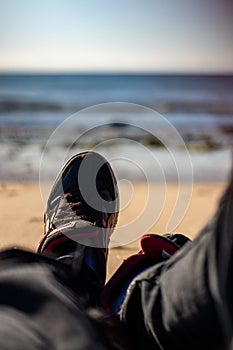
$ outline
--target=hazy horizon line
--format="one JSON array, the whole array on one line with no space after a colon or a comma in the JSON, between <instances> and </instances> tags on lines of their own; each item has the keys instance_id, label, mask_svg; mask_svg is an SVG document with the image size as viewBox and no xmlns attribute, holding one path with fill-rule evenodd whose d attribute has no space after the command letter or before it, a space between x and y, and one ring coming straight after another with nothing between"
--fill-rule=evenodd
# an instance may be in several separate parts
<instances>
[{"instance_id":1,"label":"hazy horizon line","mask_svg":"<svg viewBox=\"0 0 233 350\"><path fill-rule=\"evenodd\" d=\"M210 75L215 76L233 76L233 71L204 71L202 70L198 71L194 70L186 71L167 70L161 71L144 71L134 70L136 71L126 70L86 70L42 70L0 70L0 75L194 75L201 76L206 75L206 76Z\"/></svg>"}]
</instances>

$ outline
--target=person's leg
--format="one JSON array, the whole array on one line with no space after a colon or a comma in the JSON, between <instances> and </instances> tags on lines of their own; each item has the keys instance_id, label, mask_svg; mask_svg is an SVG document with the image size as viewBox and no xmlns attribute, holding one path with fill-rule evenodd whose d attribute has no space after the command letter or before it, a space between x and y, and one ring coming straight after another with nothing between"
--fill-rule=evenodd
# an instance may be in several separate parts
<instances>
[{"instance_id":1,"label":"person's leg","mask_svg":"<svg viewBox=\"0 0 233 350\"><path fill-rule=\"evenodd\" d=\"M107 334L99 332L98 327L93 322L94 317L90 317L87 311L89 307L98 304L98 297L104 283L105 277L108 241L117 219L118 203L116 181L110 166L104 158L94 152L86 152L73 157L64 167L58 176L49 197L45 218L45 233L39 245L38 254L31 253L16 249L0 253L0 349L16 350L37 349L43 350L52 349L112 349L111 343L107 338ZM90 184L94 177L95 188L90 193L85 186ZM88 202L88 196L97 203L94 209ZM80 188L79 184L80 168L82 172L81 182L84 188ZM105 204L105 208L98 206L99 202Z\"/></svg>"},{"instance_id":2,"label":"person's leg","mask_svg":"<svg viewBox=\"0 0 233 350\"><path fill-rule=\"evenodd\" d=\"M230 182L220 202L219 207L214 217L194 241L188 243L166 262L153 266L135 278L129 287L121 311L120 318L135 341L135 348L158 349L195 349L199 348L214 349L224 349L229 346L232 336L232 290L233 226L233 177Z\"/></svg>"},{"instance_id":3,"label":"person's leg","mask_svg":"<svg viewBox=\"0 0 233 350\"><path fill-rule=\"evenodd\" d=\"M130 284L134 279L137 276L142 272L153 266L165 261L173 255L185 244L191 240L184 235L176 233L178 234L166 234L162 235L154 234L145 234L140 240L140 244L141 248L139 252L125 259L104 287L101 294L101 305L108 314L114 316L119 315L121 307L124 301L127 290Z\"/></svg>"},{"instance_id":4,"label":"person's leg","mask_svg":"<svg viewBox=\"0 0 233 350\"><path fill-rule=\"evenodd\" d=\"M0 348L10 350L30 350L67 349L73 350L94 348L102 350L104 342L103 338L99 336L96 330L86 312L87 308L87 303L85 295L74 284L74 280L78 276L74 276L69 266L67 266L54 260L31 253L15 249L0 253Z\"/></svg>"},{"instance_id":5,"label":"person's leg","mask_svg":"<svg viewBox=\"0 0 233 350\"><path fill-rule=\"evenodd\" d=\"M108 245L111 234L116 224L118 215L118 192L116 180L110 165L105 158L94 152L83 152L71 158L64 166L58 175L52 189L49 197L45 214L45 232L38 248L38 253L58 260L69 265L72 270L79 278L74 279L74 283L85 289L91 300L94 301L105 283L106 271L106 264L108 252Z\"/></svg>"}]
</instances>

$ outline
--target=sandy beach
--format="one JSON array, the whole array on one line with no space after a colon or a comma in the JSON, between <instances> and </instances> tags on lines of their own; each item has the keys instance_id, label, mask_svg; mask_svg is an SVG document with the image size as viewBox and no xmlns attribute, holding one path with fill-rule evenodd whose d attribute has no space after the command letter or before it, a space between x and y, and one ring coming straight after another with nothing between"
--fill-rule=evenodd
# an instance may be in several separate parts
<instances>
[{"instance_id":1,"label":"sandy beach","mask_svg":"<svg viewBox=\"0 0 233 350\"><path fill-rule=\"evenodd\" d=\"M43 219L44 205L41 197L40 188L38 183L19 183L5 182L0 185L0 217L1 221L0 240L0 250L10 247L15 247L22 248L34 251L43 231ZM193 238L197 235L199 231L212 215L216 207L219 198L226 184L217 182L219 183L195 183L193 189L190 204L184 218L176 228L174 232L181 232ZM146 183L134 183L134 194L135 200L129 205L128 210L123 210L120 214L118 224L119 226L127 224L130 221L140 212L146 190ZM165 230L168 218L172 211L177 194L177 185L170 183L167 186L167 193L165 206L158 220L149 231L162 234ZM138 240L121 247L111 248L109 253L108 274L109 278L115 270L127 256L139 250ZM155 189L159 189L160 184L155 184ZM184 195L183 201L187 200Z\"/></svg>"}]
</instances>

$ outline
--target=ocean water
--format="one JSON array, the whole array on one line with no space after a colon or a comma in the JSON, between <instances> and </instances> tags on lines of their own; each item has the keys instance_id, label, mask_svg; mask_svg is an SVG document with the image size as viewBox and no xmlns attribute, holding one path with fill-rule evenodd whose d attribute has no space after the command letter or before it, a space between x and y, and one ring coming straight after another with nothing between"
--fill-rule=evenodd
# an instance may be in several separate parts
<instances>
[{"instance_id":1,"label":"ocean water","mask_svg":"<svg viewBox=\"0 0 233 350\"><path fill-rule=\"evenodd\" d=\"M137 180L144 180L149 177L153 180L158 181L165 177L168 181L175 181L179 178L190 181L190 161L195 181L210 181L225 180L231 167L233 135L233 76L189 75L79 74L56 75L52 74L43 75L1 74L0 79L0 160L2 165L0 171L0 180L36 180L42 172L41 179L53 178L64 160L78 151L95 148L112 160L119 177ZM152 173L151 168L152 161L159 164Z\"/></svg>"}]
</instances>

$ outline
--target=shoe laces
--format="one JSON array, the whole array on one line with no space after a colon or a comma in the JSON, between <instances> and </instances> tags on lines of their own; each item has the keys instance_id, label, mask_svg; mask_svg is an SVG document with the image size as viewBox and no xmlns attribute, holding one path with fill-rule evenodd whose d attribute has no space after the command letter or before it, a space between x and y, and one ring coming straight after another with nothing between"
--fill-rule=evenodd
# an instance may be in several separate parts
<instances>
[{"instance_id":1,"label":"shoe laces","mask_svg":"<svg viewBox=\"0 0 233 350\"><path fill-rule=\"evenodd\" d=\"M84 220L93 224L100 227L106 227L108 218L112 213L108 213L105 211L99 211L87 204L81 195L80 191L73 191L64 194L63 196L58 198L60 202L55 216L55 220L49 218L50 223L49 227L49 231L55 228L65 224L72 221L76 221L77 219ZM101 191L100 194L104 199L108 199L107 194Z\"/></svg>"},{"instance_id":2,"label":"shoe laces","mask_svg":"<svg viewBox=\"0 0 233 350\"><path fill-rule=\"evenodd\" d=\"M95 224L97 220L98 222L98 216L100 216L100 212L99 212L93 208L92 208L83 200L79 191L75 191L75 192L65 194L64 197L69 205L69 209L70 207L74 213L75 213L76 217L82 220L86 220L91 222ZM66 213L66 209L64 207L64 214Z\"/></svg>"}]
</instances>

